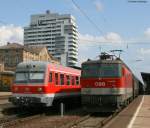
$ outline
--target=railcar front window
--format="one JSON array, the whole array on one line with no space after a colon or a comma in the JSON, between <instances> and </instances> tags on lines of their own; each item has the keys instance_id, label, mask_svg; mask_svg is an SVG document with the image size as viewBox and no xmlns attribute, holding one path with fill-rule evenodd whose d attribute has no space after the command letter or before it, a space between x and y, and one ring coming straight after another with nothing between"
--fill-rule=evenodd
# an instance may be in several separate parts
<instances>
[{"instance_id":1,"label":"railcar front window","mask_svg":"<svg viewBox=\"0 0 150 128\"><path fill-rule=\"evenodd\" d=\"M29 72L16 72L15 84L16 83L43 83L44 81L44 72L36 72L38 71L34 72L33 71Z\"/></svg>"},{"instance_id":2,"label":"railcar front window","mask_svg":"<svg viewBox=\"0 0 150 128\"><path fill-rule=\"evenodd\" d=\"M35 83L33 82L38 83L43 83L44 81L44 73L42 72L30 72L29 79L30 83Z\"/></svg>"},{"instance_id":3,"label":"railcar front window","mask_svg":"<svg viewBox=\"0 0 150 128\"><path fill-rule=\"evenodd\" d=\"M28 73L24 73L26 72L22 73L24 72L20 73L16 73L16 75L15 82L18 83L26 83L28 79Z\"/></svg>"},{"instance_id":4,"label":"railcar front window","mask_svg":"<svg viewBox=\"0 0 150 128\"><path fill-rule=\"evenodd\" d=\"M82 77L120 77L121 75L121 64L89 64L87 65L83 65L82 68Z\"/></svg>"}]
</instances>

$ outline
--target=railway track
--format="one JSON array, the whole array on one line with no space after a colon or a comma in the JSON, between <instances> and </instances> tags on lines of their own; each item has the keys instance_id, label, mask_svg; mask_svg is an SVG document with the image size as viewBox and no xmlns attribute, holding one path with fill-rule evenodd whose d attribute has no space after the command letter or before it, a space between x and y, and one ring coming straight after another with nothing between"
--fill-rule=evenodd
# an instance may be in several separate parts
<instances>
[{"instance_id":1,"label":"railway track","mask_svg":"<svg viewBox=\"0 0 150 128\"><path fill-rule=\"evenodd\" d=\"M77 111L75 111L67 114L62 117L57 113L59 112L52 112L52 111L48 114L44 110L43 112L31 113L31 112L19 114L17 115L13 115L9 117L3 118L3 120L0 119L0 128L29 128L27 127L34 128L42 128L40 127L49 128L100 128L102 127L110 121L119 111L112 114L113 113L102 113L96 114L98 113L93 113L89 114L84 112L81 110Z\"/></svg>"},{"instance_id":2,"label":"railway track","mask_svg":"<svg viewBox=\"0 0 150 128\"><path fill-rule=\"evenodd\" d=\"M18 113L19 109L16 113L17 114L7 115L3 116L5 117L0 118L0 128L3 128L18 124L19 123L33 119L39 118L40 117L44 115L43 113L45 112L38 111L40 112L36 111L31 112L31 111L32 110L28 111L23 112L23 111L19 113L19 111ZM11 108L14 109L15 112L16 110L17 109L19 108ZM12 109L10 113L13 111L13 110Z\"/></svg>"},{"instance_id":3,"label":"railway track","mask_svg":"<svg viewBox=\"0 0 150 128\"><path fill-rule=\"evenodd\" d=\"M36 126L32 126L34 124L35 124L35 125L39 123L38 127L42 126L43 128L45 125L44 123L44 125L40 123L39 124L40 120L46 119L44 120L50 120L49 123L49 128L53 127L54 126L56 127L54 128L58 128L61 127L61 123L63 125L65 120L65 123L69 122L68 121L69 118L71 122L72 119L74 119L78 118L74 116L77 114L77 116L80 112L78 114L78 110L76 114L73 112L72 114L72 111L62 118L59 114L58 111L52 112L53 111L49 112L45 112L45 111L42 113L37 113L33 115L32 116L30 112L30 115L25 115L27 114L23 115L23 114L16 115L9 117L4 118L1 120L0 118L0 128L11 128L9 127L13 128L17 127L20 128L25 127L25 128L29 126L22 126L25 124L30 124L32 125L30 126L34 128ZM31 123L35 121L38 123L33 123Z\"/></svg>"},{"instance_id":4,"label":"railway track","mask_svg":"<svg viewBox=\"0 0 150 128\"><path fill-rule=\"evenodd\" d=\"M27 115L29 116L25 115L24 116L25 116L24 118L23 115L21 115L23 117L19 117L21 116L19 115L14 115L16 116L7 117L1 121L0 119L0 128L4 128L9 127L13 125L17 125L18 123L22 123L22 122L34 119L42 117L42 114L36 114L34 115L29 115L31 116Z\"/></svg>"},{"instance_id":5,"label":"railway track","mask_svg":"<svg viewBox=\"0 0 150 128\"><path fill-rule=\"evenodd\" d=\"M113 113L93 113L85 116L73 122L67 124L61 127L62 128L101 128L106 124L120 112L121 111L117 111Z\"/></svg>"}]
</instances>

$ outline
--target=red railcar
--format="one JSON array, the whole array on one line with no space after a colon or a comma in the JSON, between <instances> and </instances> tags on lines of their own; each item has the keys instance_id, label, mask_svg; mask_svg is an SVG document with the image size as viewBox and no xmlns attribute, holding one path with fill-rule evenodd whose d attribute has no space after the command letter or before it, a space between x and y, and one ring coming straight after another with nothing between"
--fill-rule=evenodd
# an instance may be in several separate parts
<instances>
[{"instance_id":1,"label":"red railcar","mask_svg":"<svg viewBox=\"0 0 150 128\"><path fill-rule=\"evenodd\" d=\"M83 63L82 62L81 85L81 101L84 106L90 110L97 111L112 111L116 109L116 108L126 104L130 101L136 96L138 95L139 87L138 80L136 80L130 69L123 63L123 61L117 58L107 58L103 57L106 59L94 60L89 60Z\"/></svg>"},{"instance_id":2,"label":"red railcar","mask_svg":"<svg viewBox=\"0 0 150 128\"><path fill-rule=\"evenodd\" d=\"M30 61L32 62L25 62L18 64L15 75L16 75L14 83L12 86L12 97L9 98L9 101L16 105L27 106L37 106L35 105L51 106L55 104L56 103L64 102L69 100L72 101L76 100L79 101L80 99L80 93L81 89L80 82L80 70L75 69L45 62Z\"/></svg>"}]
</instances>

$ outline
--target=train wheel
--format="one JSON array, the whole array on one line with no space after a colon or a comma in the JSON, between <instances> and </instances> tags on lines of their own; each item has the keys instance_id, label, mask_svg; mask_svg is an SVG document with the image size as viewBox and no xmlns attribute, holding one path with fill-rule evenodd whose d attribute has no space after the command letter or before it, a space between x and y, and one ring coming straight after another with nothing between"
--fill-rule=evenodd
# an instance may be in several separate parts
<instances>
[{"instance_id":1,"label":"train wheel","mask_svg":"<svg viewBox=\"0 0 150 128\"><path fill-rule=\"evenodd\" d=\"M127 99L127 103L129 106L130 102L130 99Z\"/></svg>"},{"instance_id":2,"label":"train wheel","mask_svg":"<svg viewBox=\"0 0 150 128\"><path fill-rule=\"evenodd\" d=\"M124 106L125 108L128 104L128 101L126 99L124 102Z\"/></svg>"},{"instance_id":3,"label":"train wheel","mask_svg":"<svg viewBox=\"0 0 150 128\"><path fill-rule=\"evenodd\" d=\"M117 109L120 110L121 108L121 106L119 102L117 105Z\"/></svg>"}]
</instances>

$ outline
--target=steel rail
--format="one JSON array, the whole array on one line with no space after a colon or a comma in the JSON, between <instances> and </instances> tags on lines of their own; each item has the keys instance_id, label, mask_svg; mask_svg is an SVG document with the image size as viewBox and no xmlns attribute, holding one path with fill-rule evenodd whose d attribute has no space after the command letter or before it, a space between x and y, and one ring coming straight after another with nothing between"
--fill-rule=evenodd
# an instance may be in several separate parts
<instances>
[{"instance_id":1,"label":"steel rail","mask_svg":"<svg viewBox=\"0 0 150 128\"><path fill-rule=\"evenodd\" d=\"M113 113L108 116L104 117L105 116L100 116L96 118L92 116L94 113L88 114L75 121L68 123L67 124L62 126L61 128L75 128L73 127L78 128L83 128L81 127L86 128L86 127L90 128L88 127L93 128L101 128L105 125L112 119L121 111L124 109L119 109L121 110L117 110ZM86 125L84 125L84 122L85 122L89 122L87 121L91 119L95 120L99 120L97 124L93 124L93 127L91 123L90 126ZM85 123L86 124L88 123Z\"/></svg>"}]
</instances>

